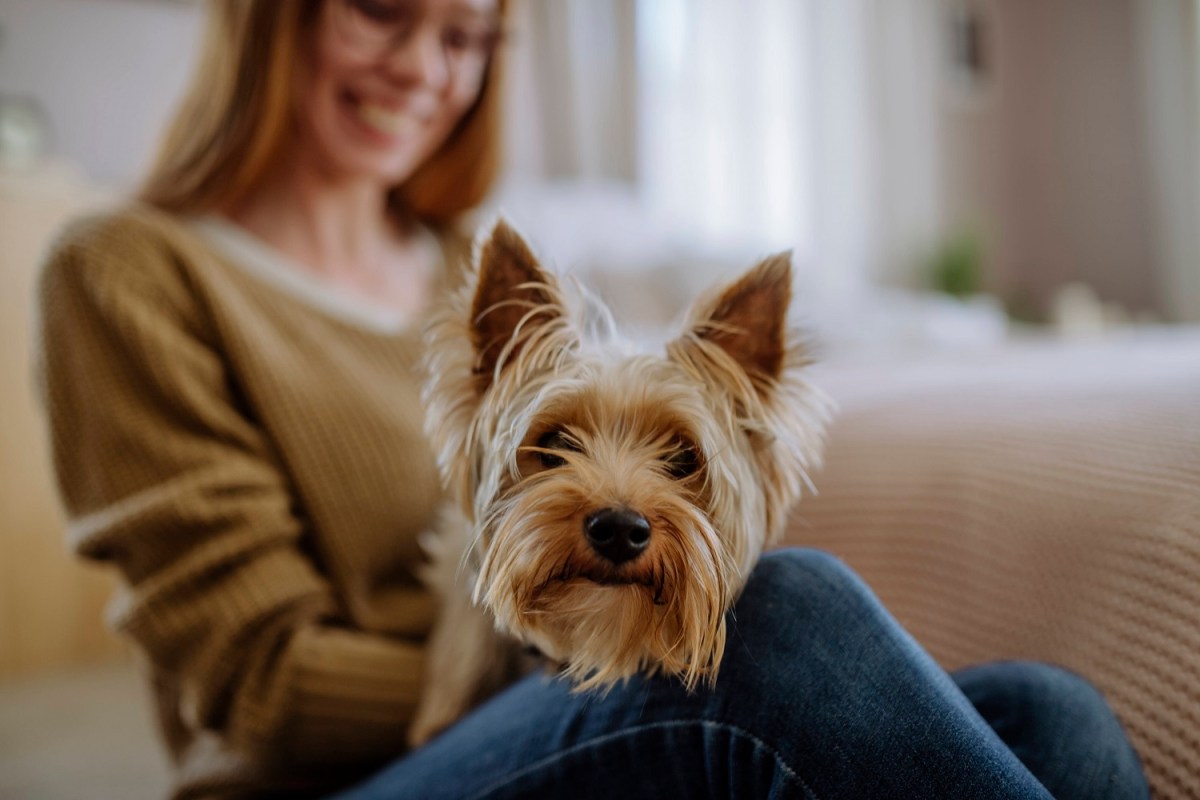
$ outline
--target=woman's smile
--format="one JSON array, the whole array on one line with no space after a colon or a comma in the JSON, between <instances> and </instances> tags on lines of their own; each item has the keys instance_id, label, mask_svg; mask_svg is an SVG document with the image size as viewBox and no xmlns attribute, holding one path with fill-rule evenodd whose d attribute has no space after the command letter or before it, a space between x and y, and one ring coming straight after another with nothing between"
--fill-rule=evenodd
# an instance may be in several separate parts
<instances>
[{"instance_id":1,"label":"woman's smile","mask_svg":"<svg viewBox=\"0 0 1200 800\"><path fill-rule=\"evenodd\" d=\"M360 127L371 143L383 146L396 144L398 140L411 139L420 133L428 121L428 115L421 114L412 108L410 104L399 104L367 98L361 98L348 89L342 95L343 107L352 122Z\"/></svg>"}]
</instances>

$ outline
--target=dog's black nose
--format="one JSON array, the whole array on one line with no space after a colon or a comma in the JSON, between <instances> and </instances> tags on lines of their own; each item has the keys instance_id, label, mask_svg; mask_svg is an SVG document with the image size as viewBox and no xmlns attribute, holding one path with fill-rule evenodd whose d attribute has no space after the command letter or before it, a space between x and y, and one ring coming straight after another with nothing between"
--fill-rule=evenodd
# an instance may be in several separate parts
<instances>
[{"instance_id":1,"label":"dog's black nose","mask_svg":"<svg viewBox=\"0 0 1200 800\"><path fill-rule=\"evenodd\" d=\"M650 523L640 514L628 508L607 508L589 515L585 521L585 532L589 542L594 550L614 564L618 565L634 559L648 546L650 539Z\"/></svg>"}]
</instances>

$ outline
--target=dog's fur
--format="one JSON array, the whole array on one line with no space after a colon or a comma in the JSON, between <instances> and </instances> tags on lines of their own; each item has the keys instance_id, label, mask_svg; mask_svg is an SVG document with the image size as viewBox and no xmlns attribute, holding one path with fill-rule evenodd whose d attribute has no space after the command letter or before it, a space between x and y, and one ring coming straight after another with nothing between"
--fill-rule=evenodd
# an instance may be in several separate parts
<instances>
[{"instance_id":1,"label":"dog's fur","mask_svg":"<svg viewBox=\"0 0 1200 800\"><path fill-rule=\"evenodd\" d=\"M581 689L607 686L640 672L676 675L689 688L715 679L725 646L725 616L765 546L777 537L819 458L828 403L802 377L810 356L800 336L787 323L791 278L789 253L766 258L731 284L701 297L689 310L682 333L659 354L644 353L618 338L606 309L543 269L518 234L502 221L480 240L464 286L428 331L426 395L427 426L454 509L448 509L436 538L427 544L434 562L427 578L444 603L430 643L426 688L408 738L415 745L431 737L512 676L520 644L535 646ZM584 528L604 508L636 513L649 525L648 542L635 557L617 564L590 544Z\"/></svg>"}]
</instances>

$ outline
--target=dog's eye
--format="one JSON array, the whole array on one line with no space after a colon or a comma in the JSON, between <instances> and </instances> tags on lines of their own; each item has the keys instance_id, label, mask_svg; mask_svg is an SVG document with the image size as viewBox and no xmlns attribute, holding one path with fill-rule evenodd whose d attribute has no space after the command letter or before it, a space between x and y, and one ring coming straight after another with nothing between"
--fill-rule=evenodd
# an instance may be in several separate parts
<instances>
[{"instance_id":1,"label":"dog's eye","mask_svg":"<svg viewBox=\"0 0 1200 800\"><path fill-rule=\"evenodd\" d=\"M550 430L540 436L536 446L542 450L537 454L543 466L548 469L559 467L566 464L566 460L550 451L558 450L562 451L581 452L577 442L561 430Z\"/></svg>"},{"instance_id":2,"label":"dog's eye","mask_svg":"<svg viewBox=\"0 0 1200 800\"><path fill-rule=\"evenodd\" d=\"M699 467L699 456L694 446L687 443L680 443L678 447L665 457L664 463L669 474L677 480L683 480L695 474Z\"/></svg>"}]
</instances>

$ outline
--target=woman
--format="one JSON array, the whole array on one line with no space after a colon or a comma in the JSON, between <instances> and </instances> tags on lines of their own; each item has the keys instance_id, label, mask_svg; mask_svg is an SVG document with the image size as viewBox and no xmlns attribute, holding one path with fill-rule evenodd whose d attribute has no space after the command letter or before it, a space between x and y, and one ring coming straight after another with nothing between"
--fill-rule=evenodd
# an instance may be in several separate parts
<instances>
[{"instance_id":1,"label":"woman","mask_svg":"<svg viewBox=\"0 0 1200 800\"><path fill-rule=\"evenodd\" d=\"M423 749L405 754L404 733L422 686L422 644L431 623L432 602L414 576L420 560L417 533L429 526L440 495L433 459L422 436L416 367L421 319L464 256L457 224L488 191L495 171L499 62L493 53L504 12L501 0L216 0L200 69L137 204L73 226L48 260L41 287L44 387L72 543L84 557L115 562L125 581L111 621L144 655L177 777L174 797L326 797L359 783L345 797L659 796L1046 797L1044 784L1065 797L1144 796L1138 763L1105 703L1081 679L1039 665L999 665L950 678L937 668L842 565L820 554L792 550L765 558L739 603L718 688L690 695L666 680L632 681L602 698L573 695L559 683L534 675L506 691Z\"/></svg>"}]
</instances>

